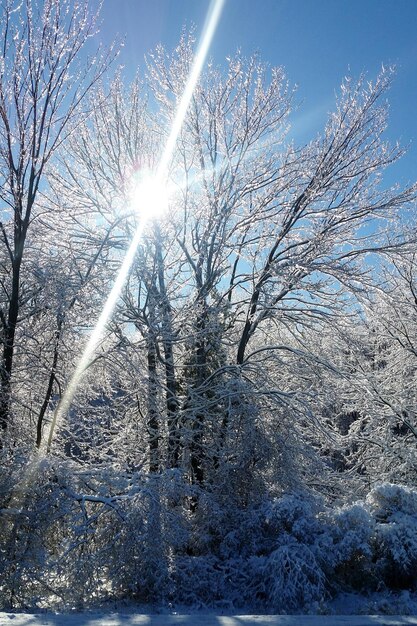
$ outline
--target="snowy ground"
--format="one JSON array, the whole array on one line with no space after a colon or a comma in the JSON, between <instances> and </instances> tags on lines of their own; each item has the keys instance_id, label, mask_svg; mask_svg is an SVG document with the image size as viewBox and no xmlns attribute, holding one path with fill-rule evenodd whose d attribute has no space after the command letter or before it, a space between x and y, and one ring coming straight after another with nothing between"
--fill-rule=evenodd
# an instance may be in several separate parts
<instances>
[{"instance_id":1,"label":"snowy ground","mask_svg":"<svg viewBox=\"0 0 417 626\"><path fill-rule=\"evenodd\" d=\"M190 615L149 615L89 613L55 614L22 614L0 613L0 626L7 626L394 626L417 625L417 616L341 616L316 616L312 615L304 616L222 616L194 614Z\"/></svg>"}]
</instances>

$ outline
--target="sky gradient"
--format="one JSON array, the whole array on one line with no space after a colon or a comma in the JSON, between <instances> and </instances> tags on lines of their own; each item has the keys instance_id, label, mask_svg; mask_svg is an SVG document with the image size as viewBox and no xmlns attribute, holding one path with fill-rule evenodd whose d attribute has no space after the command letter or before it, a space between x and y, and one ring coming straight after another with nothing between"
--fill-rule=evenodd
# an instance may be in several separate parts
<instances>
[{"instance_id":1,"label":"sky gradient","mask_svg":"<svg viewBox=\"0 0 417 626\"><path fill-rule=\"evenodd\" d=\"M271 65L283 65L290 83L298 85L297 101L300 107L292 116L293 136L300 142L308 141L323 127L327 113L334 106L334 97L344 76L349 73L356 77L364 71L370 79L375 77L382 65L394 64L397 68L397 75L389 96L390 120L387 138L409 147L407 155L390 170L389 179L404 184L417 179L417 0L226 0L222 16L210 50L210 55L216 63L223 64L225 57L240 49L245 57L257 51L263 60ZM104 0L101 31L97 39L108 44L118 36L126 41L119 61L124 65L127 77L131 77L137 69L144 66L144 56L160 42L170 51L178 42L183 26L195 25L197 34L201 34L210 0Z\"/></svg>"}]
</instances>

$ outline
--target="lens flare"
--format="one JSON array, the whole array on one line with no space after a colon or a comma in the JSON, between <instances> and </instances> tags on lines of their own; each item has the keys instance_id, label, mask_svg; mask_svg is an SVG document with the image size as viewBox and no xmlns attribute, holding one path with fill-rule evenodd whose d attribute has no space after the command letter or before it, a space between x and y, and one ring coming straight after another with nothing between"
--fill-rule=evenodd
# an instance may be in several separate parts
<instances>
[{"instance_id":1,"label":"lens flare","mask_svg":"<svg viewBox=\"0 0 417 626\"><path fill-rule=\"evenodd\" d=\"M150 176L139 183L132 199L133 208L139 214L140 222L122 264L112 289L108 297L74 373L57 409L52 420L46 447L46 452L50 451L55 431L68 411L77 390L87 369L91 363L104 332L107 323L111 316L131 267L146 224L148 220L161 214L166 210L168 203L168 196L166 183L168 168L192 97L198 81L224 5L225 0L212 0L207 16L198 50L174 118L166 144L154 176Z\"/></svg>"},{"instance_id":2,"label":"lens flare","mask_svg":"<svg viewBox=\"0 0 417 626\"><path fill-rule=\"evenodd\" d=\"M166 183L158 177L154 176L150 173L146 173L140 182L136 184L132 194L131 206L141 219L148 220L159 218L167 211L169 200L169 191Z\"/></svg>"}]
</instances>

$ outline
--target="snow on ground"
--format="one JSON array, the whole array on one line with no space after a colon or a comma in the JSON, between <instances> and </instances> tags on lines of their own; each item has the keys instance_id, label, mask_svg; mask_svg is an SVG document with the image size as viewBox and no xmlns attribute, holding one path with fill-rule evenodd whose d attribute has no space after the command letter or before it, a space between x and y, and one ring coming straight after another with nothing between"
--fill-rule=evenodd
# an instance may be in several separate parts
<instances>
[{"instance_id":1,"label":"snow on ground","mask_svg":"<svg viewBox=\"0 0 417 626\"><path fill-rule=\"evenodd\" d=\"M0 613L0 626L7 626L394 626L417 625L417 616L354 616L350 615L326 616L309 615L305 616L286 615L268 616L223 616L196 614L188 615L163 615L88 613L54 614L50 613L36 614L22 614Z\"/></svg>"}]
</instances>

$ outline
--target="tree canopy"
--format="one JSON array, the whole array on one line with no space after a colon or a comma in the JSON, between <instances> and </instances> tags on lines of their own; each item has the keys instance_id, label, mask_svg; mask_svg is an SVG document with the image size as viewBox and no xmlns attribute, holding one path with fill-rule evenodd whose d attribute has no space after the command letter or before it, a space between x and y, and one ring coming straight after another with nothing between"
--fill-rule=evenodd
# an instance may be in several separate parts
<instances>
[{"instance_id":1,"label":"tree canopy","mask_svg":"<svg viewBox=\"0 0 417 626\"><path fill-rule=\"evenodd\" d=\"M147 220L115 310L55 430L50 430L124 257L144 216L132 204L132 188L156 170L194 58L194 38L185 32L172 54L161 46L148 56L147 70L127 85L121 70L109 75L114 52L89 60L80 53L96 29L88 4L59 0L4 2L0 64L1 296L0 300L1 522L0 559L6 575L0 587L5 607L88 605L96 599L133 597L148 602L175 602L296 610L342 588L383 585L400 589L416 583L416 540L400 545L412 526L416 508L416 329L415 187L387 187L383 171L402 156L402 148L386 143L387 95L394 72L385 67L374 80L345 78L322 133L301 147L288 138L294 94L283 68L270 68L257 57L231 56L221 68L209 63L197 84L168 167L166 186L168 209L162 217Z\"/></svg>"}]
</instances>

